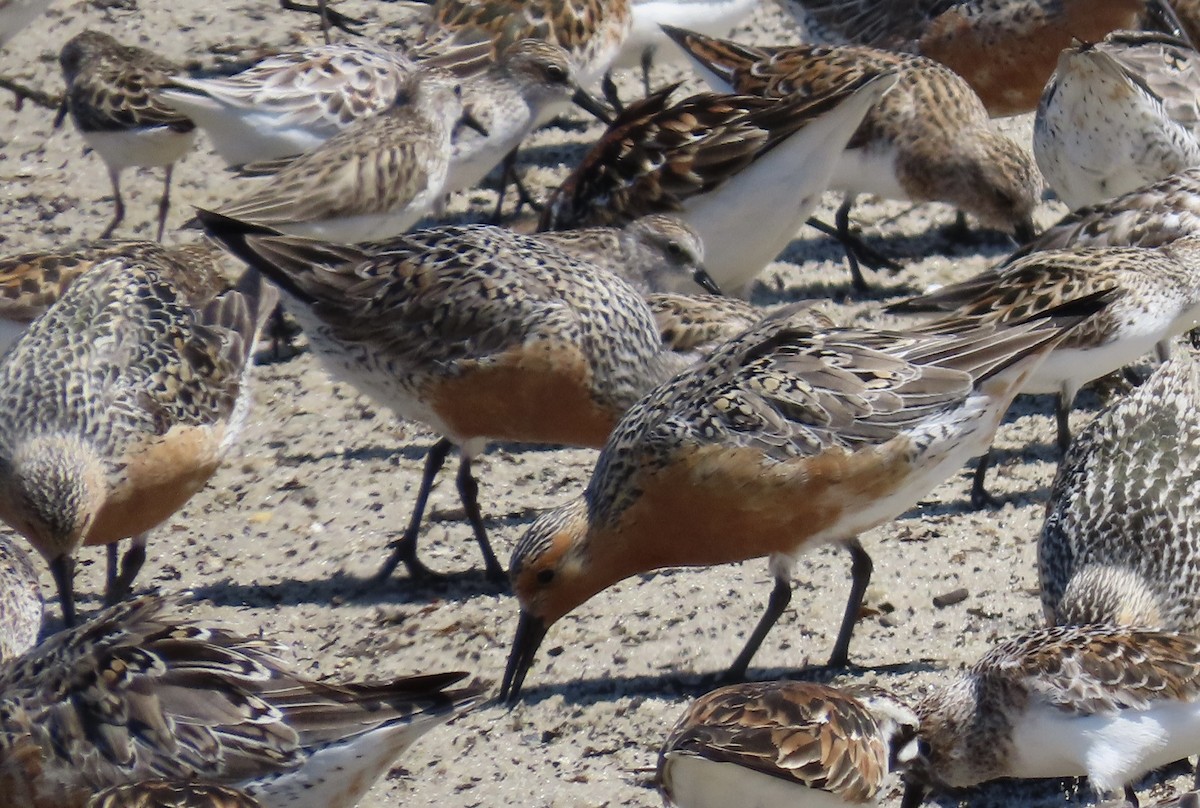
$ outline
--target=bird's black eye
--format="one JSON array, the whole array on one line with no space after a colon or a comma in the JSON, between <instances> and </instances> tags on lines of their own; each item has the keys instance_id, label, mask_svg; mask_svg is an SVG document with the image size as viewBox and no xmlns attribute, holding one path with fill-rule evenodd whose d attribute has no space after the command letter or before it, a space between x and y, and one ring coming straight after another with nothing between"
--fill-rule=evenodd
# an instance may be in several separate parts
<instances>
[{"instance_id":1,"label":"bird's black eye","mask_svg":"<svg viewBox=\"0 0 1200 808\"><path fill-rule=\"evenodd\" d=\"M667 243L666 248L669 255L676 257L685 257L686 255L685 251L680 243L672 240Z\"/></svg>"},{"instance_id":2,"label":"bird's black eye","mask_svg":"<svg viewBox=\"0 0 1200 808\"><path fill-rule=\"evenodd\" d=\"M537 581L541 584L548 584L555 578L555 571L552 569L543 569L537 573Z\"/></svg>"},{"instance_id":3,"label":"bird's black eye","mask_svg":"<svg viewBox=\"0 0 1200 808\"><path fill-rule=\"evenodd\" d=\"M556 64L546 65L544 72L546 77L550 82L557 83L564 83L568 80L567 72L564 68Z\"/></svg>"}]
</instances>

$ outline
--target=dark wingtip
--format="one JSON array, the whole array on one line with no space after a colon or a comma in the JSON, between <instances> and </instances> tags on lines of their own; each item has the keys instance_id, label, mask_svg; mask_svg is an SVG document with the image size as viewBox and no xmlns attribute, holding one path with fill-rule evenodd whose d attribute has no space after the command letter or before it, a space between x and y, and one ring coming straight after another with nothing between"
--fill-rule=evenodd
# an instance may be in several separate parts
<instances>
[{"instance_id":1,"label":"dark wingtip","mask_svg":"<svg viewBox=\"0 0 1200 808\"><path fill-rule=\"evenodd\" d=\"M264 275L291 295L310 303L315 299L298 286L292 278L269 261L249 243L249 236L283 236L279 231L224 215L217 212L196 207L196 219L204 229L207 235L228 252L256 271Z\"/></svg>"}]
</instances>

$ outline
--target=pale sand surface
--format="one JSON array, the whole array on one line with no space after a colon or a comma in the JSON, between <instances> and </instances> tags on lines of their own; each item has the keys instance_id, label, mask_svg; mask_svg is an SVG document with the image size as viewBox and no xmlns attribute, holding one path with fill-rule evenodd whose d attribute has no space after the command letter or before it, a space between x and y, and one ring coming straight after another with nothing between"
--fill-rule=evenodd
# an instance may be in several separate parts
<instances>
[{"instance_id":1,"label":"pale sand surface","mask_svg":"<svg viewBox=\"0 0 1200 808\"><path fill-rule=\"evenodd\" d=\"M365 582L385 557L385 545L407 522L426 450L437 437L421 426L401 422L348 387L334 382L305 354L260 368L255 411L235 456L185 509L154 533L139 587L197 594L196 612L288 643L301 668L315 676L343 679L462 669L498 684L517 617L514 598L483 580L478 550L462 517L451 474L442 474L431 498L431 519L422 536L422 559L451 575L446 585L412 586L401 571L383 588L369 591ZM659 744L689 697L700 694L732 659L760 612L771 586L765 559L710 569L665 571L627 581L602 593L553 627L529 676L525 701L512 712L490 705L425 737L363 801L362 806L542 806L659 805L651 780ZM1050 398L1022 400L1000 431L993 490L1008 501L1000 510L970 511L968 469L934 491L919 508L863 537L877 567L851 651L861 670L833 678L840 683L867 679L911 697L979 657L999 639L1040 623L1034 545L1057 459ZM0 53L0 73L59 94L58 49L70 36L89 25L181 61L236 57L257 46L282 46L317 37L315 17L279 12L271 0L141 1L138 9L102 11L74 0L62 0ZM940 230L954 221L947 207L867 202L856 213L873 244L902 258L903 272L875 276L876 291L865 300L853 297L838 245L808 229L763 276L755 300L831 299L830 313L845 323L881 323L881 303L978 271L1012 248L1006 238L985 234L973 245L955 245ZM0 253L46 248L98 235L112 213L106 171L70 126L52 132L52 113L32 105L16 114L6 98L0 106ZM503 561L539 509L566 501L584 486L596 452L495 446L477 465L482 503L494 547ZM829 654L848 587L848 556L832 547L810 553L799 566L793 602L753 662L751 676L829 678L819 667ZM238 192L201 137L200 148L177 167L171 227L190 217L190 205L216 206ZM534 187L552 186L600 131L596 124L539 131L523 155ZM129 171L124 180L128 214L118 236L151 238L161 173ZM989 786L967 795L971 805L1062 804L1064 783ZM738 35L768 44L793 37L775 6L766 6ZM376 15L372 33L411 18L416 10L402 4L347 2L337 6L353 14ZM79 581L84 613L97 607L104 553L86 549ZM451 210L478 218L493 205L493 190L459 193ZM1084 394L1072 425L1080 429L1101 404L1097 394ZM1155 777L1155 796L1188 786L1178 768L1173 779ZM969 594L959 603L938 609L932 599L963 587ZM1062 213L1062 205L1048 202L1038 213L1043 227ZM1028 143L1029 120L1006 123ZM621 82L627 96L641 85L631 73ZM680 75L664 67L654 74L658 84ZM829 218L838 201L830 194L822 211ZM190 241L194 233L174 231L169 240ZM896 783L884 803L899 804Z\"/></svg>"}]
</instances>

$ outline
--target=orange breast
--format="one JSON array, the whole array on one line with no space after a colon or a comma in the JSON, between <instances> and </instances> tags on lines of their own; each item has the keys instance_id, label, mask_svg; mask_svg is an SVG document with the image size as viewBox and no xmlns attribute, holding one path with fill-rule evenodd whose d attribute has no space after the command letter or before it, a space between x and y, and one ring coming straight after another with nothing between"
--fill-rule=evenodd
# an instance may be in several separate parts
<instances>
[{"instance_id":1,"label":"orange breast","mask_svg":"<svg viewBox=\"0 0 1200 808\"><path fill-rule=\"evenodd\" d=\"M1144 3L1140 0L1066 0L1061 14L1047 15L1040 7L1040 3L1014 3L1014 7L1027 7L1025 14L968 17L956 10L944 13L933 22L920 39L919 48L922 54L945 64L963 77L980 96L992 117L1025 113L1036 109L1041 94L1056 66L1059 54L1076 38L1086 42L1096 42L1115 29L1137 27Z\"/></svg>"},{"instance_id":2,"label":"orange breast","mask_svg":"<svg viewBox=\"0 0 1200 808\"><path fill-rule=\"evenodd\" d=\"M206 484L219 465L218 451L223 432L223 424L215 427L175 427L163 436L148 440L128 453L124 478L116 487L109 491L89 530L85 541L86 545L106 544L143 533L159 525L173 514Z\"/></svg>"},{"instance_id":3,"label":"orange breast","mask_svg":"<svg viewBox=\"0 0 1200 808\"><path fill-rule=\"evenodd\" d=\"M53 785L50 779L43 776L43 762L41 750L32 742L23 742L0 751L0 792L5 808L84 808L90 795L86 789L64 785Z\"/></svg>"},{"instance_id":4,"label":"orange breast","mask_svg":"<svg viewBox=\"0 0 1200 808\"><path fill-rule=\"evenodd\" d=\"M542 443L560 443L578 446L602 447L622 412L598 404L591 393L591 371L583 357L574 351L562 352L548 346L521 350L463 369L455 377L431 382L426 388L431 405L456 438L486 437L490 439Z\"/></svg>"},{"instance_id":5,"label":"orange breast","mask_svg":"<svg viewBox=\"0 0 1200 808\"><path fill-rule=\"evenodd\" d=\"M643 495L620 517L616 555L628 563L623 576L665 566L714 565L780 553L797 554L812 538L832 528L846 514L893 493L912 471L899 444L880 453L836 451L784 463L764 464L757 449L704 447L643 482Z\"/></svg>"}]
</instances>

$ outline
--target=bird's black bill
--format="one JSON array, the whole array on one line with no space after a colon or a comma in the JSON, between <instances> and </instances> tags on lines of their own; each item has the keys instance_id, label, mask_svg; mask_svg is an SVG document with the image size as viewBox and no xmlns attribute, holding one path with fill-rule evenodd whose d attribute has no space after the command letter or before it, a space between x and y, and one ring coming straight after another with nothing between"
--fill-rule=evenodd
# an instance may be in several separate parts
<instances>
[{"instance_id":1,"label":"bird's black bill","mask_svg":"<svg viewBox=\"0 0 1200 808\"><path fill-rule=\"evenodd\" d=\"M543 621L527 613L522 610L501 687L500 700L511 706L519 700L521 689L526 675L533 662L539 646L547 631L547 627Z\"/></svg>"},{"instance_id":2,"label":"bird's black bill","mask_svg":"<svg viewBox=\"0 0 1200 808\"><path fill-rule=\"evenodd\" d=\"M1017 243L1023 246L1034 240L1038 234L1035 226L1031 220L1027 219L1017 223L1014 229L1014 237Z\"/></svg>"},{"instance_id":3,"label":"bird's black bill","mask_svg":"<svg viewBox=\"0 0 1200 808\"><path fill-rule=\"evenodd\" d=\"M68 88L58 108L53 124L52 129L57 130L62 126L69 109L69 102L68 97L70 92Z\"/></svg>"},{"instance_id":4,"label":"bird's black bill","mask_svg":"<svg viewBox=\"0 0 1200 808\"><path fill-rule=\"evenodd\" d=\"M473 116L469 111L464 111L460 123L475 131L485 137L489 137L489 132L478 119Z\"/></svg>"},{"instance_id":5,"label":"bird's black bill","mask_svg":"<svg viewBox=\"0 0 1200 808\"><path fill-rule=\"evenodd\" d=\"M924 802L929 790L926 786L922 784L910 782L906 784L901 803L901 808L919 808Z\"/></svg>"},{"instance_id":6,"label":"bird's black bill","mask_svg":"<svg viewBox=\"0 0 1200 808\"><path fill-rule=\"evenodd\" d=\"M702 268L697 268L693 274L693 280L705 291L713 295L724 295L719 286L707 271Z\"/></svg>"},{"instance_id":7,"label":"bird's black bill","mask_svg":"<svg viewBox=\"0 0 1200 808\"><path fill-rule=\"evenodd\" d=\"M611 124L613 118L612 111L596 98L582 89L578 89L572 97L572 102L605 124Z\"/></svg>"}]
</instances>

